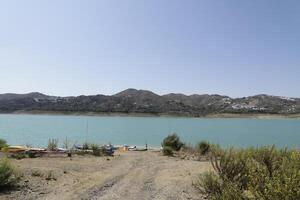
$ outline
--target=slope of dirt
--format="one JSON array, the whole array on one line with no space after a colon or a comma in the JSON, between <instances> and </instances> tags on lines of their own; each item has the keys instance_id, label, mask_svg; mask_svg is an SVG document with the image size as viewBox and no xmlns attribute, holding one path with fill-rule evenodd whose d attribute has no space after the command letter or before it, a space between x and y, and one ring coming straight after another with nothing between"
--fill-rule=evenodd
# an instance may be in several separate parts
<instances>
[{"instance_id":1,"label":"slope of dirt","mask_svg":"<svg viewBox=\"0 0 300 200\"><path fill-rule=\"evenodd\" d=\"M20 199L24 200L35 199L99 199L103 200L122 199L134 200L149 199L155 199L159 200L170 199L202 199L196 190L192 187L192 182L196 180L199 174L210 169L209 163L171 158L162 156L157 152L132 152L122 153L111 158L87 156L76 156L71 159L64 157L47 157L31 159L15 160L12 162L24 175L19 187L12 191L5 191L0 194L0 199Z\"/></svg>"}]
</instances>

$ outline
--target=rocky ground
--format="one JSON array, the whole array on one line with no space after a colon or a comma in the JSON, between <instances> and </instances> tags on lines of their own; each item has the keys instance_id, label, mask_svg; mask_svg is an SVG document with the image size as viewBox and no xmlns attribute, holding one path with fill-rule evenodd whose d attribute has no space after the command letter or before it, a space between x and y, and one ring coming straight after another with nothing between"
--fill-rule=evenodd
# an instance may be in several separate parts
<instances>
[{"instance_id":1,"label":"rocky ground","mask_svg":"<svg viewBox=\"0 0 300 200\"><path fill-rule=\"evenodd\" d=\"M72 160L69 158L60 156L56 157L28 158L20 160L11 160L19 171L23 173L23 177L19 187L13 190L0 192L0 199L18 199L22 200L37 199L91 199L112 200L116 199L131 200L153 199L162 200L168 199L172 200L187 199L194 200L203 198L192 185L193 181L197 180L198 175L210 169L209 163L162 156L159 152L147 151L149 152L133 152L119 153L114 157L73 156Z\"/></svg>"}]
</instances>

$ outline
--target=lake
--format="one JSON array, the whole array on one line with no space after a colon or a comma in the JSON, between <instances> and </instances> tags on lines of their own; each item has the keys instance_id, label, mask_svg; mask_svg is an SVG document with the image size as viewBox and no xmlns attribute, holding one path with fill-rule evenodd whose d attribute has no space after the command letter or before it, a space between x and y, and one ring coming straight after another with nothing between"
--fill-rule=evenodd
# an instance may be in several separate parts
<instances>
[{"instance_id":1,"label":"lake","mask_svg":"<svg viewBox=\"0 0 300 200\"><path fill-rule=\"evenodd\" d=\"M102 144L111 142L113 144L123 144L144 146L147 142L148 146L159 147L162 139L170 133L176 132L182 139L186 143L195 144L197 141L204 140L219 144L224 147L234 146L241 147L274 144L279 147L300 147L300 119L294 119L211 119L189 118L157 117L92 116L49 115L28 115L0 114L0 138L4 138L12 145L29 145L45 147L49 138L58 138L61 146L66 137L73 143L81 144L85 141Z\"/></svg>"}]
</instances>

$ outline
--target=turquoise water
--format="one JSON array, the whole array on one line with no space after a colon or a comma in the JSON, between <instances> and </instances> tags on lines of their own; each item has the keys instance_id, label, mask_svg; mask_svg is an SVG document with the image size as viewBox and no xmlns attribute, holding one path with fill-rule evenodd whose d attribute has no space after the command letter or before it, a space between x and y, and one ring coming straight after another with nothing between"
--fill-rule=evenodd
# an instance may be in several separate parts
<instances>
[{"instance_id":1,"label":"turquoise water","mask_svg":"<svg viewBox=\"0 0 300 200\"><path fill-rule=\"evenodd\" d=\"M256 119L208 119L186 118L156 117L144 117L90 116L64 116L42 115L0 115L0 138L6 139L9 144L18 145L23 145L46 146L49 138L58 138L61 145L66 136L70 139L72 143L82 144L86 139L89 142L102 144L111 142L113 144L143 145L147 142L149 146L158 147L164 137L170 133L175 132L181 137L184 142L194 144L200 140L206 140L219 144L224 147L232 146L237 146L241 147L274 144L280 147L300 147L300 119L270 119L266 120Z\"/></svg>"}]
</instances>

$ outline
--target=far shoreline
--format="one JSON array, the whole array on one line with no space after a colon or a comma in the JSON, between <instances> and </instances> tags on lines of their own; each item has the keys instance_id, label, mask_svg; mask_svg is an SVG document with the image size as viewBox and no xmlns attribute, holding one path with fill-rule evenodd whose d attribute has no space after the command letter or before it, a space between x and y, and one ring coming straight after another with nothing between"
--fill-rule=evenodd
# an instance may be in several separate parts
<instances>
[{"instance_id":1,"label":"far shoreline","mask_svg":"<svg viewBox=\"0 0 300 200\"><path fill-rule=\"evenodd\" d=\"M106 117L104 116L113 117L157 117L176 118L180 118L203 119L300 119L300 114L289 114L285 115L281 114L250 114L232 113L228 113L208 114L210 115L196 117L191 115L186 115L161 113L157 114L149 113L125 113L117 112L113 113L109 112L73 112L53 111L17 111L13 112L9 112L5 113L1 112L0 115L7 115L11 114L18 115L37 115L70 116L93 116Z\"/></svg>"}]
</instances>

